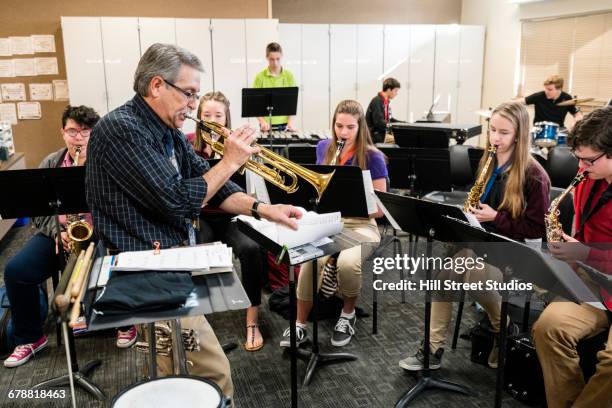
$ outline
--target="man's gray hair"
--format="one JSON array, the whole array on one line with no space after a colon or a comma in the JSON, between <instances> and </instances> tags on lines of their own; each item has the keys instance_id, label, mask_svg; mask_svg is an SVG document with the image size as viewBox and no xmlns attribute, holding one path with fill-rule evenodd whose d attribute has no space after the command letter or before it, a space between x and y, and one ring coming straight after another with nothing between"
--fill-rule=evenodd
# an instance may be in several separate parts
<instances>
[{"instance_id":1,"label":"man's gray hair","mask_svg":"<svg viewBox=\"0 0 612 408\"><path fill-rule=\"evenodd\" d=\"M138 64L134 77L134 91L141 96L147 96L150 82L153 77L160 76L164 79L174 83L177 78L182 65L186 65L204 73L203 65L198 57L186 49L170 44L155 43L148 48L142 56Z\"/></svg>"}]
</instances>

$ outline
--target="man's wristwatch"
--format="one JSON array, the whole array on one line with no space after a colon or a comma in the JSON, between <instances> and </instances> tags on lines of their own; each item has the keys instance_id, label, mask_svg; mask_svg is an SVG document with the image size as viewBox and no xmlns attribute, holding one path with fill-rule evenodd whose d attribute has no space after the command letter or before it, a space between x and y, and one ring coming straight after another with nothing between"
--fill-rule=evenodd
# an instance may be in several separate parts
<instances>
[{"instance_id":1,"label":"man's wristwatch","mask_svg":"<svg viewBox=\"0 0 612 408\"><path fill-rule=\"evenodd\" d=\"M258 209L259 204L261 204L261 201L257 200L255 200L252 205L251 210L250 208L251 214L255 219L260 220L261 218L261 216L259 214L257 209Z\"/></svg>"}]
</instances>

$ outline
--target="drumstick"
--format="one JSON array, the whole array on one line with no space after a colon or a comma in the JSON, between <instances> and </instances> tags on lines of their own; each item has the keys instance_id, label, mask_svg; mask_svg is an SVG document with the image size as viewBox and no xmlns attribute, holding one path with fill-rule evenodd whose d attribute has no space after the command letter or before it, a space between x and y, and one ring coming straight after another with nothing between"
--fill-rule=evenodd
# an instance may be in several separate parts
<instances>
[{"instance_id":1,"label":"drumstick","mask_svg":"<svg viewBox=\"0 0 612 408\"><path fill-rule=\"evenodd\" d=\"M70 296L71 292L71 289L75 283L77 278L79 277L80 271L81 271L84 258L85 252L84 250L81 250L79 254L79 259L78 257L77 262L75 270L74 270L67 287L65 294L69 296Z\"/></svg>"},{"instance_id":2,"label":"drumstick","mask_svg":"<svg viewBox=\"0 0 612 408\"><path fill-rule=\"evenodd\" d=\"M91 269L92 264L91 259L87 262L86 268L84 268L82 275L84 278L82 280L79 292L74 302L71 313L69 326L73 329L76 324L78 318L80 314L80 309L81 301L84 295L86 284L87 286L87 278Z\"/></svg>"},{"instance_id":3,"label":"drumstick","mask_svg":"<svg viewBox=\"0 0 612 408\"><path fill-rule=\"evenodd\" d=\"M79 294L82 283L85 279L84 280L84 276L90 265L95 244L91 242L88 247L85 253L83 260L81 271L77 277L71 289L71 297L76 298Z\"/></svg>"},{"instance_id":4,"label":"drumstick","mask_svg":"<svg viewBox=\"0 0 612 408\"><path fill-rule=\"evenodd\" d=\"M81 251L75 263L69 279L68 283L64 292L57 295L55 301L59 311L62 315L66 311L70 302L70 298L71 290L73 283L73 279L77 271L80 269L85 252L86 251Z\"/></svg>"},{"instance_id":5,"label":"drumstick","mask_svg":"<svg viewBox=\"0 0 612 408\"><path fill-rule=\"evenodd\" d=\"M52 305L52 307L55 311L59 311L58 306L61 304L58 304L58 299L63 296L69 280L74 269L76 262L77 258L76 254L71 254L68 260L63 272L59 283L55 290L55 301Z\"/></svg>"}]
</instances>

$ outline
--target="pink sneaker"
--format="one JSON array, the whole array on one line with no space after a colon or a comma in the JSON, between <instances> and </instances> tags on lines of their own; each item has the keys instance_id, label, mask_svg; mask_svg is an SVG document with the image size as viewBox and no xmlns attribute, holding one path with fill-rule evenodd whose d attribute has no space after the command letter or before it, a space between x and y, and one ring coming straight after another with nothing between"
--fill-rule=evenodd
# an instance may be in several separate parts
<instances>
[{"instance_id":1,"label":"pink sneaker","mask_svg":"<svg viewBox=\"0 0 612 408\"><path fill-rule=\"evenodd\" d=\"M16 367L24 364L35 354L42 349L47 345L48 341L46 336L42 336L39 340L33 343L25 344L20 345L15 348L13 352L4 362L4 366L10 368Z\"/></svg>"},{"instance_id":2,"label":"pink sneaker","mask_svg":"<svg viewBox=\"0 0 612 408\"><path fill-rule=\"evenodd\" d=\"M124 331L118 330L117 335L116 346L119 348L128 348L132 346L136 342L137 336L137 331L136 326L131 326L128 330Z\"/></svg>"}]
</instances>

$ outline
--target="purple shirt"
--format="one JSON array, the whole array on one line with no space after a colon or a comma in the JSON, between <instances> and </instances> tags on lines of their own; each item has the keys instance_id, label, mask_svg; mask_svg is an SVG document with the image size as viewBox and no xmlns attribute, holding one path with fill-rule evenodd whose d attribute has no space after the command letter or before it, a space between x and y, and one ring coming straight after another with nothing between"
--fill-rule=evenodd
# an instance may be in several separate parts
<instances>
[{"instance_id":1,"label":"purple shirt","mask_svg":"<svg viewBox=\"0 0 612 408\"><path fill-rule=\"evenodd\" d=\"M366 163L366 168L370 171L372 180L375 180L388 177L388 173L383 153L377 150L370 150L367 152ZM331 139L319 141L316 147L317 164L323 164ZM346 165L353 165L353 158L351 157L346 163Z\"/></svg>"}]
</instances>

